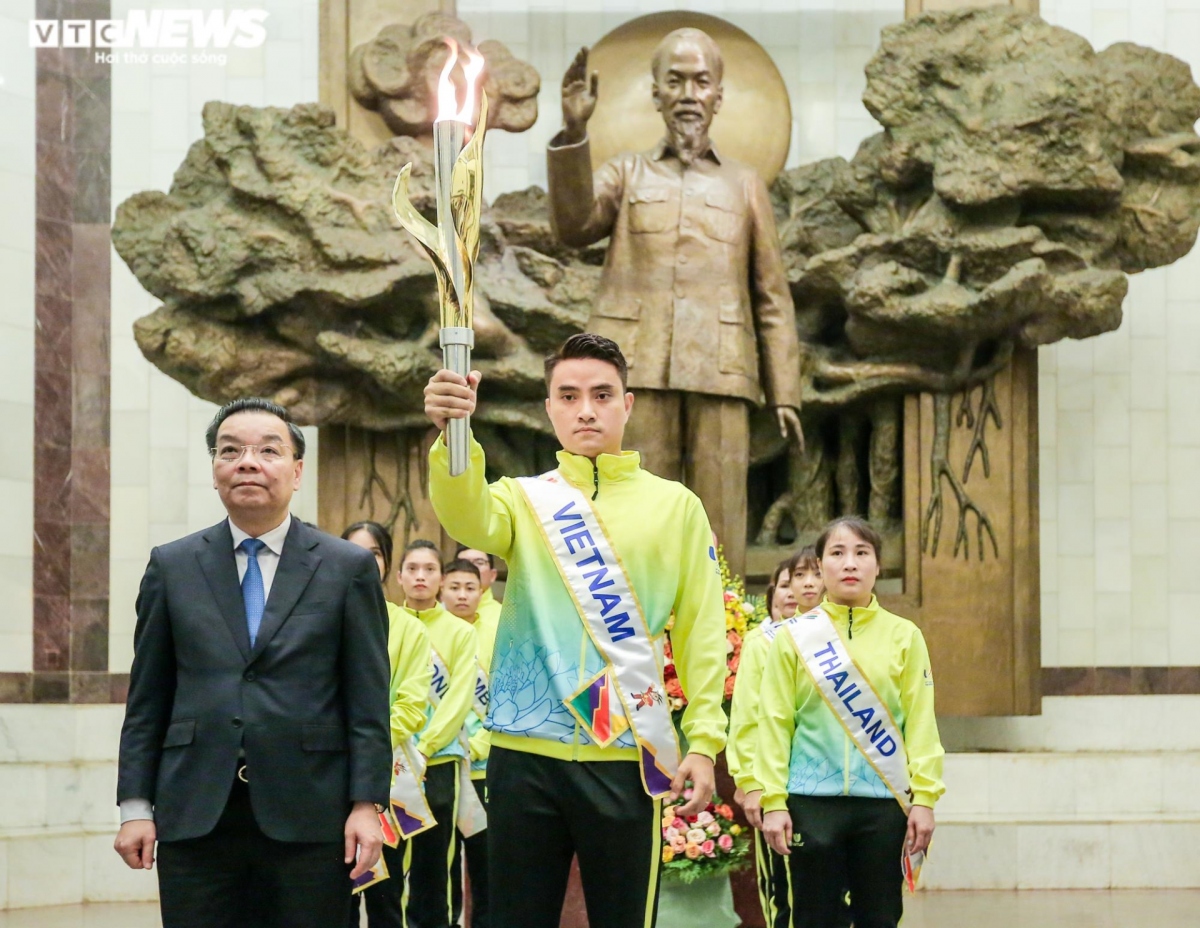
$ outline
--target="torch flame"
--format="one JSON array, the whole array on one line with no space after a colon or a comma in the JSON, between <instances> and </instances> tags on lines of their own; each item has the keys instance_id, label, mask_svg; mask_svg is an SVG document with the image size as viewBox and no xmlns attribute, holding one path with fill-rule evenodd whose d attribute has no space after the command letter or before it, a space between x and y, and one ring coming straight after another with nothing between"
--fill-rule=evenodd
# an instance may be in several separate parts
<instances>
[{"instance_id":1,"label":"torch flame","mask_svg":"<svg viewBox=\"0 0 1200 928\"><path fill-rule=\"evenodd\" d=\"M445 40L450 49L450 54L447 59L439 77L437 94L438 102L438 108L436 122L456 119L457 99L456 88L450 76L459 56L457 42L452 38L446 36Z\"/></svg>"},{"instance_id":2,"label":"torch flame","mask_svg":"<svg viewBox=\"0 0 1200 928\"><path fill-rule=\"evenodd\" d=\"M468 60L464 67L467 88L463 107L456 118L468 125L473 125L476 118L475 107L475 98L480 76L484 66L485 60L483 56L473 49L468 48L466 51Z\"/></svg>"},{"instance_id":3,"label":"torch flame","mask_svg":"<svg viewBox=\"0 0 1200 928\"><path fill-rule=\"evenodd\" d=\"M452 120L472 126L476 118L475 109L476 92L479 82L479 78L485 63L484 57L472 48L464 47L462 51L466 58L463 68L466 79L466 92L463 106L458 108L457 89L450 75L460 58L460 47L452 37L445 37L445 41L451 50L439 77L437 93L438 104L436 122Z\"/></svg>"}]
</instances>

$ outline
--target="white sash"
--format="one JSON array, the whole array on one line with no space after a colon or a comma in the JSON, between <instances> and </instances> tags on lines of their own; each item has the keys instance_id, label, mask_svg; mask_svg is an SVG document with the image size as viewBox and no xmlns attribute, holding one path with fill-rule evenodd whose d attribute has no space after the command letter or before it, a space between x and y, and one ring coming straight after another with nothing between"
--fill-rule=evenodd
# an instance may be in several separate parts
<instances>
[{"instance_id":1,"label":"white sash","mask_svg":"<svg viewBox=\"0 0 1200 928\"><path fill-rule=\"evenodd\" d=\"M487 670L477 660L477 677L473 701L473 710L481 722L486 720L489 702L489 682Z\"/></svg>"},{"instance_id":2,"label":"white sash","mask_svg":"<svg viewBox=\"0 0 1200 928\"><path fill-rule=\"evenodd\" d=\"M653 799L667 795L680 763L680 749L670 711L665 699L661 665L638 599L602 525L586 496L572 485L557 470L536 478L521 478L517 481L542 529L548 547L592 641L613 672L604 671L564 703L602 746L615 740L627 723L639 748L641 774L646 791ZM599 710L605 713L598 732L589 717Z\"/></svg>"},{"instance_id":3,"label":"white sash","mask_svg":"<svg viewBox=\"0 0 1200 928\"><path fill-rule=\"evenodd\" d=\"M470 749L465 727L459 730L457 737L458 742L464 751L464 757L458 761L459 796L456 808L456 819L457 827L464 837L471 837L487 828L486 812L471 782L470 773ZM436 709L449 686L449 671L435 647L432 652L433 674L430 689L430 704Z\"/></svg>"},{"instance_id":4,"label":"white sash","mask_svg":"<svg viewBox=\"0 0 1200 928\"><path fill-rule=\"evenodd\" d=\"M393 779L390 794L390 803L401 837L408 839L436 825L436 821L428 805L422 784L425 772L425 760L416 748L412 737L397 746L393 753Z\"/></svg>"},{"instance_id":5,"label":"white sash","mask_svg":"<svg viewBox=\"0 0 1200 928\"><path fill-rule=\"evenodd\" d=\"M860 751L895 797L906 813L911 809L907 763L903 735L887 707L853 659L832 620L822 608L818 608L790 620L786 623L805 668L819 693Z\"/></svg>"},{"instance_id":6,"label":"white sash","mask_svg":"<svg viewBox=\"0 0 1200 928\"><path fill-rule=\"evenodd\" d=\"M487 670L477 661L477 677L472 708L480 727L486 721L489 702L489 680ZM486 758L478 761L470 760L470 753L468 749L468 757L472 773L486 771Z\"/></svg>"},{"instance_id":7,"label":"white sash","mask_svg":"<svg viewBox=\"0 0 1200 928\"><path fill-rule=\"evenodd\" d=\"M762 633L764 637L769 643L773 641L778 631L785 622L778 622L768 619L761 623Z\"/></svg>"}]
</instances>

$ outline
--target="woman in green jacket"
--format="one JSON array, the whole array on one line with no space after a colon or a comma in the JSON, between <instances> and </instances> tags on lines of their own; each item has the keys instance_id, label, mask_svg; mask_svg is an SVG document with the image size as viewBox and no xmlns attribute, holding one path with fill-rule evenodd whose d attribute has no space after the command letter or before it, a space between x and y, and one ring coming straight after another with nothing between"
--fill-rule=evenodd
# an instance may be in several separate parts
<instances>
[{"instance_id":1,"label":"woman in green jacket","mask_svg":"<svg viewBox=\"0 0 1200 928\"><path fill-rule=\"evenodd\" d=\"M945 790L941 780L943 752L934 715L933 680L924 638L916 625L881 608L873 592L879 573L880 535L863 519L846 516L831 523L815 543L826 593L820 609L792 619L774 638L765 666L760 698L755 774L762 788L763 831L772 848L788 858L793 884L793 928L833 928L844 923L844 893L848 887L855 928L895 928L903 914L902 860L925 852L934 828L933 806Z\"/></svg>"},{"instance_id":2,"label":"woman in green jacket","mask_svg":"<svg viewBox=\"0 0 1200 928\"><path fill-rule=\"evenodd\" d=\"M430 639L422 622L389 600L387 604L389 617L388 649L391 668L390 693L390 723L393 750L400 744L406 742L425 725L432 671ZM358 928L360 900L365 897L369 928L403 928L404 865L405 845L403 839L396 848L384 845L381 852L391 878L369 885L363 892L353 895L348 922L352 928ZM393 554L393 540L387 529L375 521L359 521L347 527L341 537L373 553L380 568L381 582L389 575Z\"/></svg>"}]
</instances>

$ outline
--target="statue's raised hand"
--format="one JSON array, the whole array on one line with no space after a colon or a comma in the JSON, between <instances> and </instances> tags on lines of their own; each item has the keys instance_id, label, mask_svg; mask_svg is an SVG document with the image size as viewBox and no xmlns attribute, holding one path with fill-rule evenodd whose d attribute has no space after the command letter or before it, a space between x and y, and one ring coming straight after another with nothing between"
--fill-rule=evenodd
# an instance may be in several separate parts
<instances>
[{"instance_id":1,"label":"statue's raised hand","mask_svg":"<svg viewBox=\"0 0 1200 928\"><path fill-rule=\"evenodd\" d=\"M575 144L582 141L586 136L586 126L596 107L598 91L598 72L588 72L588 47L582 47L564 75L562 86L562 106L564 122L563 139L568 144Z\"/></svg>"}]
</instances>

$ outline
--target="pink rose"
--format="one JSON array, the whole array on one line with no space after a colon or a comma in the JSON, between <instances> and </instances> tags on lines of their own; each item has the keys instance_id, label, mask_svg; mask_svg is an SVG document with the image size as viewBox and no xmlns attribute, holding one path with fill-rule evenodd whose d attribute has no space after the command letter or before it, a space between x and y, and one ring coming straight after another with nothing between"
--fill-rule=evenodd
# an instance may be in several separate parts
<instances>
[{"instance_id":1,"label":"pink rose","mask_svg":"<svg viewBox=\"0 0 1200 928\"><path fill-rule=\"evenodd\" d=\"M688 831L688 824L683 818L676 818L671 826L681 833Z\"/></svg>"},{"instance_id":2,"label":"pink rose","mask_svg":"<svg viewBox=\"0 0 1200 928\"><path fill-rule=\"evenodd\" d=\"M670 841L671 849L677 854L681 854L685 852L687 842L684 836L678 835Z\"/></svg>"},{"instance_id":3,"label":"pink rose","mask_svg":"<svg viewBox=\"0 0 1200 928\"><path fill-rule=\"evenodd\" d=\"M665 828L663 835L664 839L667 843L671 843L674 839L680 835L679 831L673 827Z\"/></svg>"},{"instance_id":4,"label":"pink rose","mask_svg":"<svg viewBox=\"0 0 1200 928\"><path fill-rule=\"evenodd\" d=\"M705 827L705 830L708 835L714 837L720 834L720 824L713 822Z\"/></svg>"},{"instance_id":5,"label":"pink rose","mask_svg":"<svg viewBox=\"0 0 1200 928\"><path fill-rule=\"evenodd\" d=\"M714 817L709 811L702 811L697 816L697 824L701 826L705 826L713 822L714 822Z\"/></svg>"},{"instance_id":6,"label":"pink rose","mask_svg":"<svg viewBox=\"0 0 1200 928\"><path fill-rule=\"evenodd\" d=\"M722 851L729 852L733 846L733 836L726 834L720 836L717 841L718 846L720 847Z\"/></svg>"},{"instance_id":7,"label":"pink rose","mask_svg":"<svg viewBox=\"0 0 1200 928\"><path fill-rule=\"evenodd\" d=\"M705 841L699 846L702 853L709 857L715 857L715 844L711 839Z\"/></svg>"}]
</instances>

